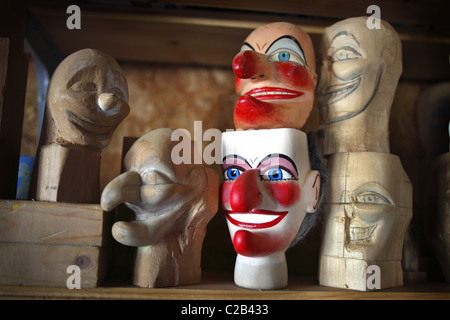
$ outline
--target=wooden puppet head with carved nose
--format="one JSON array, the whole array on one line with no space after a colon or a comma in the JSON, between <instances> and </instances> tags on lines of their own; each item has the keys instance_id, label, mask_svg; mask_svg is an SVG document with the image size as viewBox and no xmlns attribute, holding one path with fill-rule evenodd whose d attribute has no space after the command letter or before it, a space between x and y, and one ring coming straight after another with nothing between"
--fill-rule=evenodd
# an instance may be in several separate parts
<instances>
[{"instance_id":1,"label":"wooden puppet head with carved nose","mask_svg":"<svg viewBox=\"0 0 450 320\"><path fill-rule=\"evenodd\" d=\"M117 177L108 184L103 191L101 205L104 210L109 211L123 202L136 213L136 220L129 222L120 221L114 224L112 231L114 238L123 244L130 246L146 246L154 244L170 234L180 234L189 227L201 225L205 227L216 211L212 210L205 217L204 210L200 210L208 200L207 208L213 204L208 203L214 201L214 196L211 200L207 191L214 187L216 182L209 170L200 164L183 164L175 165L172 160L171 152L176 142L170 140L173 130L166 128L160 128L152 131L144 135L136 141L128 152L124 160L125 167L127 171Z\"/></svg>"},{"instance_id":2,"label":"wooden puppet head with carved nose","mask_svg":"<svg viewBox=\"0 0 450 320\"><path fill-rule=\"evenodd\" d=\"M70 55L57 67L50 81L47 98L46 130L44 132L46 144L59 143L57 144L83 146L102 149L108 145L114 131L120 123L128 114L130 110L128 103L128 89L127 82L118 63L110 56L98 50L90 49L83 49Z\"/></svg>"}]
</instances>

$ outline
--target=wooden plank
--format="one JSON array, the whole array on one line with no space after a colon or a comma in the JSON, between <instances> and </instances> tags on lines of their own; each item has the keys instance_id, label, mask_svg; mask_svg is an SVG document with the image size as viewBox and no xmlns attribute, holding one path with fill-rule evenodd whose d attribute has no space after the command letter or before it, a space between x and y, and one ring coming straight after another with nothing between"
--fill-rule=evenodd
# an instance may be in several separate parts
<instances>
[{"instance_id":1,"label":"wooden plank","mask_svg":"<svg viewBox=\"0 0 450 320\"><path fill-rule=\"evenodd\" d=\"M59 203L13 200L0 200L0 283L8 285L32 285L65 287L68 276L67 267L71 265L78 265L81 270L81 287L96 287L103 279L106 274L108 254L108 243L110 231L109 217L103 215L103 212L99 205Z\"/></svg>"},{"instance_id":2,"label":"wooden plank","mask_svg":"<svg viewBox=\"0 0 450 320\"><path fill-rule=\"evenodd\" d=\"M201 65L231 68L231 62L246 37L255 27L268 22L281 19L299 25L310 34L315 47L319 47L323 29L338 20L307 17L283 16L270 15L252 12L241 12L197 10L190 8L179 10L168 10L127 6L96 6L92 4L81 5L81 14L82 26L81 30L70 30L65 27L67 16L63 5L33 2L29 9L44 30L65 55L87 47L97 48L106 52L118 60L139 61L176 64ZM416 80L441 80L450 78L450 68L448 64L448 53L450 49L450 31L446 33L438 28L434 29L419 27L415 24L406 27L402 25L395 26L402 40L403 46L404 65L402 78ZM313 8L333 12L330 8L314 4ZM319 66L322 61L316 61Z\"/></svg>"},{"instance_id":3,"label":"wooden plank","mask_svg":"<svg viewBox=\"0 0 450 320\"><path fill-rule=\"evenodd\" d=\"M273 1L269 0L249 0L245 1L237 0L217 0L213 1L207 0L158 0L157 3L176 4L186 6L192 6L204 8L214 8L266 12L282 14L290 14L305 15L341 19L367 15L366 9L375 2L371 0L348 0L344 2L335 0L324 0L308 1L286 0ZM381 18L394 23L431 25L436 26L450 26L450 21L448 18L448 0L416 1L378 0L375 4L380 7L381 14Z\"/></svg>"},{"instance_id":4,"label":"wooden plank","mask_svg":"<svg viewBox=\"0 0 450 320\"><path fill-rule=\"evenodd\" d=\"M152 15L144 14L132 14L82 9L82 29L74 31L65 28L66 14L62 13L60 8L51 7L49 8L32 8L31 11L46 32L64 54L68 54L87 47L100 49L111 55L117 60L146 61L169 63L179 63L205 65L224 65L223 61L227 60L226 65L230 65L236 50L236 46L230 46L229 43L240 43L251 28L241 29L243 28L229 26L225 29L221 26L205 25L209 20L190 18L167 17L156 12Z\"/></svg>"},{"instance_id":5,"label":"wooden plank","mask_svg":"<svg viewBox=\"0 0 450 320\"><path fill-rule=\"evenodd\" d=\"M105 287L101 287L90 289L72 290L58 288L0 286L0 297L6 297L18 299L28 298L43 299L106 299L161 300L263 300L316 300L320 299L347 300L370 300L374 299L389 300L450 300L450 285L442 283L424 283L419 286L401 287L378 291L364 292L342 289L331 288L317 285L316 282L304 277L290 277L289 286L282 290L270 290L266 291L248 290L237 287L229 278L225 279L217 272L209 272L201 284L174 288L152 288L154 289L132 287L123 283L105 283Z\"/></svg>"},{"instance_id":6,"label":"wooden plank","mask_svg":"<svg viewBox=\"0 0 450 320\"><path fill-rule=\"evenodd\" d=\"M67 273L67 268L71 265L78 265L80 268L80 280L81 288L92 288L97 286L101 281L103 277L103 262L102 251L100 247L79 246L57 245L43 245L0 243L0 284L5 285L36 286L66 287L66 282L68 278L72 273Z\"/></svg>"},{"instance_id":7,"label":"wooden plank","mask_svg":"<svg viewBox=\"0 0 450 320\"><path fill-rule=\"evenodd\" d=\"M104 241L110 231L106 227L108 218L103 216L103 212L99 205L75 204L15 200L0 200L0 242L6 243L7 242L60 245L67 244L72 245L101 246L105 244Z\"/></svg>"}]
</instances>

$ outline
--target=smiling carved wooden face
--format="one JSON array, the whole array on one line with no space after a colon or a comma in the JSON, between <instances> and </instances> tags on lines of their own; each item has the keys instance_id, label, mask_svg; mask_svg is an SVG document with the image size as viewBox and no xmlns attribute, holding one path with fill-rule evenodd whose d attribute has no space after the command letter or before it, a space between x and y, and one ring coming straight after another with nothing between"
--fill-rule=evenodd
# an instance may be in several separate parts
<instances>
[{"instance_id":1,"label":"smiling carved wooden face","mask_svg":"<svg viewBox=\"0 0 450 320\"><path fill-rule=\"evenodd\" d=\"M320 52L323 60L320 75L320 79L317 90L317 99L321 114L323 124L327 125L351 119L363 113L370 107L373 111L374 117L380 117L379 114L389 114L391 103L387 102L393 97L402 68L401 42L393 28L383 20L380 29L367 29L365 17L357 17L343 20L327 28L324 33ZM386 103L374 103L376 98L384 97Z\"/></svg>"},{"instance_id":2,"label":"smiling carved wooden face","mask_svg":"<svg viewBox=\"0 0 450 320\"><path fill-rule=\"evenodd\" d=\"M100 51L89 49L83 49L69 56L59 65L51 79L47 99L48 120L47 127L48 136L46 144L54 143L92 147L102 149L108 145L115 129L128 114L130 109L128 105L128 89L126 80L119 66L115 60Z\"/></svg>"},{"instance_id":3,"label":"smiling carved wooden face","mask_svg":"<svg viewBox=\"0 0 450 320\"><path fill-rule=\"evenodd\" d=\"M233 61L233 69L236 76L235 81L235 88L240 97L235 106L234 121L236 129L302 128L309 116L313 106L316 78L314 52L310 38L305 32L293 24L278 22L259 27L248 36L243 45L240 53L236 55Z\"/></svg>"}]
</instances>

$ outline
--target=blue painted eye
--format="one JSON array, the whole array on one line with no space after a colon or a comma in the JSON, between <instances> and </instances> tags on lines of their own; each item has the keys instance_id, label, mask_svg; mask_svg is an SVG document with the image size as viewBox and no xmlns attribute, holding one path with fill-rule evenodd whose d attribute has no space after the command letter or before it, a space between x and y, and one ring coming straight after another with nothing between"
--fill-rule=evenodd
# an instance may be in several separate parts
<instances>
[{"instance_id":1,"label":"blue painted eye","mask_svg":"<svg viewBox=\"0 0 450 320\"><path fill-rule=\"evenodd\" d=\"M279 168L271 168L264 172L265 173L261 176L263 180L274 181L285 180L289 180L293 179L293 175L286 170Z\"/></svg>"},{"instance_id":2,"label":"blue painted eye","mask_svg":"<svg viewBox=\"0 0 450 320\"><path fill-rule=\"evenodd\" d=\"M270 169L267 171L267 175L269 179L270 180L279 180L283 179L283 174L281 169L277 168L272 168L274 169Z\"/></svg>"},{"instance_id":3,"label":"blue painted eye","mask_svg":"<svg viewBox=\"0 0 450 320\"><path fill-rule=\"evenodd\" d=\"M226 180L234 180L238 178L238 177L242 172L242 171L236 168L230 168L226 170L224 174Z\"/></svg>"},{"instance_id":4,"label":"blue painted eye","mask_svg":"<svg viewBox=\"0 0 450 320\"><path fill-rule=\"evenodd\" d=\"M290 53L287 51L281 51L278 55L278 60L281 61L289 61L290 59Z\"/></svg>"}]
</instances>

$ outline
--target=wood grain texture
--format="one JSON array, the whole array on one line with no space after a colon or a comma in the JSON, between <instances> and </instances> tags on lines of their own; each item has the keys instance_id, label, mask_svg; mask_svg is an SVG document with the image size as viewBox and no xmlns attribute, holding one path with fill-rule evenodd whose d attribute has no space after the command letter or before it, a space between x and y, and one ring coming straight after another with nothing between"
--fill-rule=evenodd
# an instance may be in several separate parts
<instances>
[{"instance_id":1,"label":"wood grain texture","mask_svg":"<svg viewBox=\"0 0 450 320\"><path fill-rule=\"evenodd\" d=\"M69 265L79 265L81 272L81 288L96 287L105 277L107 268L109 229L108 221L99 205L83 205L43 202L8 200L0 200L0 283L4 285L20 285L65 287L67 278L71 275L66 272Z\"/></svg>"},{"instance_id":2,"label":"wood grain texture","mask_svg":"<svg viewBox=\"0 0 450 320\"><path fill-rule=\"evenodd\" d=\"M99 203L100 195L100 175L101 151L96 149L86 149L56 144L41 146L39 163L36 195L36 199L40 201L47 201L73 203Z\"/></svg>"},{"instance_id":3,"label":"wood grain texture","mask_svg":"<svg viewBox=\"0 0 450 320\"><path fill-rule=\"evenodd\" d=\"M0 262L0 283L3 285L19 285L36 286L59 287L66 287L66 282L71 273L67 273L67 268L71 265L78 265L80 268L80 280L81 288L89 288L96 287L102 279L101 265L102 263L102 251L100 247L65 245L51 245L8 243L0 243L0 254L2 258Z\"/></svg>"},{"instance_id":4,"label":"wood grain texture","mask_svg":"<svg viewBox=\"0 0 450 320\"><path fill-rule=\"evenodd\" d=\"M359 292L351 290L333 288L318 286L315 280L305 277L292 277L287 288L282 290L259 291L242 289L234 285L231 277L215 272L208 272L200 284L174 288L139 288L121 285L117 283L109 283L107 287L102 287L90 289L70 290L63 288L28 287L0 286L0 297L14 299L102 299L163 300L259 300L371 300L375 299L386 300L450 300L450 284L424 283L414 286L393 288L376 292Z\"/></svg>"},{"instance_id":5,"label":"wood grain texture","mask_svg":"<svg viewBox=\"0 0 450 320\"><path fill-rule=\"evenodd\" d=\"M252 0L248 1L230 0L209 1L207 0L191 0L187 1L159 0L158 3L175 3L199 7L208 7L239 10L246 10L266 12L310 15L324 17L333 17L344 18L355 16L365 15L367 7L374 3L369 0L350 0L345 2L328 0L322 0L311 2L301 2L294 0L283 0L275 2L271 1ZM446 13L446 0L434 0L426 2L418 1L412 2L401 2L393 0L382 0L375 3L380 7L383 18L393 22L402 23L410 23L428 25L449 25L449 21Z\"/></svg>"},{"instance_id":6,"label":"wood grain texture","mask_svg":"<svg viewBox=\"0 0 450 320\"><path fill-rule=\"evenodd\" d=\"M0 200L0 243L13 242L52 245L62 245L66 244L92 246L101 246L103 242L104 221L103 212L99 205L85 205L43 202L10 200Z\"/></svg>"},{"instance_id":7,"label":"wood grain texture","mask_svg":"<svg viewBox=\"0 0 450 320\"><path fill-rule=\"evenodd\" d=\"M319 276L321 284L364 291L369 290L367 283L368 276L367 272L369 266L374 265L380 268L379 277L380 288L387 288L402 285L403 277L401 265L403 242L407 228L412 216L412 186L406 174L398 157L392 154L368 152L350 152L348 153L336 153L330 156L328 164L329 178L327 188L327 199L324 208L325 213L323 223Z\"/></svg>"},{"instance_id":8,"label":"wood grain texture","mask_svg":"<svg viewBox=\"0 0 450 320\"><path fill-rule=\"evenodd\" d=\"M315 47L318 48L321 36L324 28L343 18L366 15L367 5L351 3L335 5L330 5L325 1L311 3L306 6L302 3L287 1L285 6L268 1L244 3L207 2L189 3L196 6L178 10L144 7L122 6L86 4L82 6L82 29L75 32L64 27L67 17L64 6L37 1L31 3L30 9L45 31L63 53L68 54L85 47L96 47L112 55L119 60L216 66L229 68L243 41L250 32L258 26L269 22L280 21L295 23L310 34ZM409 4L395 4L392 0L381 4L382 18L395 23L403 43L405 53L403 79L435 80L448 78L450 71L448 67L448 50L450 46L450 35L444 32L447 19L443 19L442 11L437 9L445 3L439 0L433 8L422 2L415 4L410 8ZM427 23L431 21L435 26L434 30L430 25L416 26L417 21L425 20L424 11L431 11L441 19L427 17ZM291 14L295 12L298 16L276 15L272 5ZM409 19L410 26L406 27L398 22ZM398 13L403 15L399 18L395 18ZM225 9L237 9L231 12ZM225 10L215 10L217 7Z\"/></svg>"}]
</instances>

